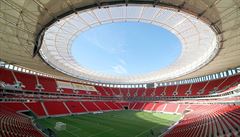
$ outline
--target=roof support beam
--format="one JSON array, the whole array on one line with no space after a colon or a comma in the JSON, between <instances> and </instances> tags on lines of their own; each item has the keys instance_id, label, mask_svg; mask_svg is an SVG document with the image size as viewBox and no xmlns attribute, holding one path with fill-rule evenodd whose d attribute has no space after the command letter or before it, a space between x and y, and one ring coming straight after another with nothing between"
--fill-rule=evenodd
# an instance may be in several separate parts
<instances>
[{"instance_id":1,"label":"roof support beam","mask_svg":"<svg viewBox=\"0 0 240 137\"><path fill-rule=\"evenodd\" d=\"M125 0L125 3L127 7L128 5L128 0Z\"/></svg>"},{"instance_id":2,"label":"roof support beam","mask_svg":"<svg viewBox=\"0 0 240 137\"><path fill-rule=\"evenodd\" d=\"M154 7L159 4L161 0L154 0L153 3L153 7Z\"/></svg>"},{"instance_id":3,"label":"roof support beam","mask_svg":"<svg viewBox=\"0 0 240 137\"><path fill-rule=\"evenodd\" d=\"M99 9L101 8L101 4L100 0L96 0L96 3Z\"/></svg>"},{"instance_id":4,"label":"roof support beam","mask_svg":"<svg viewBox=\"0 0 240 137\"><path fill-rule=\"evenodd\" d=\"M210 9L214 6L218 4L216 3L218 3L222 0L217 0L214 2L209 6L207 6L207 7L204 11L199 14L198 13L198 18L200 18Z\"/></svg>"},{"instance_id":5,"label":"roof support beam","mask_svg":"<svg viewBox=\"0 0 240 137\"><path fill-rule=\"evenodd\" d=\"M186 2L185 1L178 6L178 11L180 11L184 6Z\"/></svg>"},{"instance_id":6,"label":"roof support beam","mask_svg":"<svg viewBox=\"0 0 240 137\"><path fill-rule=\"evenodd\" d=\"M69 8L75 13L77 13L75 8L70 0L65 0Z\"/></svg>"}]
</instances>

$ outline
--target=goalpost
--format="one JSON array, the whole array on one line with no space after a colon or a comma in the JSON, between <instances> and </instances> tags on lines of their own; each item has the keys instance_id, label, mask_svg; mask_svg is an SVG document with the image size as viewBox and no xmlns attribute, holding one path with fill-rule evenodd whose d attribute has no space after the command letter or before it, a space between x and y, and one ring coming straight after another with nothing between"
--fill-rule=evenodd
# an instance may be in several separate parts
<instances>
[{"instance_id":1,"label":"goalpost","mask_svg":"<svg viewBox=\"0 0 240 137\"><path fill-rule=\"evenodd\" d=\"M55 128L57 131L66 130L66 124L62 122L56 122Z\"/></svg>"}]
</instances>

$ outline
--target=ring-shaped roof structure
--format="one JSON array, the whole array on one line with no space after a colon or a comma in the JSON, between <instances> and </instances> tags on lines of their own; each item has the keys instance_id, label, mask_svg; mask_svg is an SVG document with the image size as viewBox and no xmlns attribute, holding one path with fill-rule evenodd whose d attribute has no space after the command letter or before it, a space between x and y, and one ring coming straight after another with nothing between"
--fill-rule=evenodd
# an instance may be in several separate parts
<instances>
[{"instance_id":1,"label":"ring-shaped roof structure","mask_svg":"<svg viewBox=\"0 0 240 137\"><path fill-rule=\"evenodd\" d=\"M0 3L0 60L5 61L5 62L35 71L45 73L55 77L87 83L93 83L81 78L76 78L61 72L46 64L38 54L36 54L40 46L42 33L53 23L73 13L95 7L103 8L109 5L117 5L121 4L124 5L139 4L157 6L171 7L191 14L202 20L205 20L217 33L217 37L222 37L219 42L221 46L216 56L209 63L193 72L176 78L164 80L158 82L163 82L181 80L215 73L224 71L230 68L234 68L240 66L240 34L239 36L240 28L240 0L160 0L162 1L155 0L135 0L133 1L121 0L62 0L1 0Z\"/></svg>"},{"instance_id":2,"label":"ring-shaped roof structure","mask_svg":"<svg viewBox=\"0 0 240 137\"><path fill-rule=\"evenodd\" d=\"M40 50L40 54L47 63L58 70L71 76L88 80L106 83L129 83L127 84L146 83L160 81L175 78L192 72L200 68L212 60L218 51L219 48L218 39L215 33L209 25L192 15L172 8L160 7L161 6L154 7L147 5L138 5L121 5L107 6L104 8L93 8L77 12L67 16L49 26L44 33L42 45ZM86 68L77 62L72 56L71 51L72 44L76 37L81 36L81 34L91 28L108 23L114 23L116 22L140 22L149 23L166 29L176 35L181 42L182 46L182 52L179 58L173 63L167 67L154 72L143 74L122 76L105 74ZM153 40L157 41L159 40L155 39Z\"/></svg>"}]
</instances>

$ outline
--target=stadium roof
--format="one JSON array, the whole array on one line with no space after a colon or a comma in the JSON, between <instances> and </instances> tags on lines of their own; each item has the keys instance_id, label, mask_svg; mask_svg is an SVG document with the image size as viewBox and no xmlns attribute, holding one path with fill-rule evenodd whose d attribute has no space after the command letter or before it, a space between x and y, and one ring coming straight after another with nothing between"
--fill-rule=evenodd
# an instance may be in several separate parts
<instances>
[{"instance_id":1,"label":"stadium roof","mask_svg":"<svg viewBox=\"0 0 240 137\"><path fill-rule=\"evenodd\" d=\"M142 0L131 2L132 1L104 0L84 0L80 1L70 0L61 1L55 0L48 1L42 0L25 0L21 1L15 0L2 0L0 3L0 34L1 38L0 45L0 59L9 63L46 73L71 79L73 78L52 68L53 64L48 62L51 66L45 63L42 58L38 55L33 58L34 52L40 47L43 32L48 32L48 28L55 23L60 25L66 18L70 17L79 16L91 8L90 12L94 12L101 17L97 22L106 23L103 21L117 21L117 19L106 19L107 16L103 15L108 11L112 14L114 14L112 6L108 5L123 5L120 7L115 7L115 9L125 8L130 10L129 14L133 17L133 20L152 21L145 16L138 17L144 8L151 10L164 10L165 13L169 12L177 18L170 18L167 23L162 23L160 26L169 30L176 34L183 43L184 39L181 35L186 36L183 34L178 34L177 29L171 25L167 26L166 24L172 24L176 23L178 19L181 20L183 16L179 16L183 13L177 11L183 11L196 16L184 15L186 19L190 19L189 24L184 24L191 28L195 25L189 26L192 23L199 23L197 29L189 29L193 32L189 32L185 34L193 35L197 31L198 38L204 38L204 31L201 35L201 29L207 30L210 41L206 42L209 48L202 50L201 54L205 52L206 56L205 57L195 56L199 52L193 51L197 49L186 50L185 52L191 52L194 54L182 54L177 63L188 66L185 62L188 62L186 57L190 57L190 59L194 60L198 57L200 61L195 62L198 65L190 65L189 69L179 68L182 70L173 69L169 69L165 71L161 70L161 73L157 72L150 75L140 76L134 78L127 82L131 83L140 82L152 82L156 80L163 81L177 80L200 76L222 71L239 66L240 64L240 34L239 36L240 28L240 1L234 0L180 0L163 0L159 1L153 0ZM87 70L83 70L84 78L94 80L101 80L102 76L93 72L85 74ZM122 82L127 79L118 78L115 82ZM171 8L171 10L167 9L159 9L158 6L161 6ZM158 79L150 76L155 74L159 75ZM68 54L64 54L63 59L71 56ZM66 68L58 68L57 70L66 71ZM110 75L106 80L111 81L113 80ZM216 33L216 38L212 33L210 28ZM188 39L195 41L197 38L191 37ZM132 4L144 4L144 6L137 6ZM75 66L78 70L82 70L79 66ZM70 71L74 77L76 73L72 71ZM124 18L131 21L132 17ZM219 45L213 44L217 41L219 41ZM197 21L198 19L204 21L204 23ZM75 36L71 31L70 36ZM69 44L63 44L63 46L69 46ZM75 62L66 62L70 64ZM147 76L148 80L143 78ZM163 75L165 72L168 76ZM67 39L71 41L71 37ZM192 46L196 46L196 44L192 44ZM176 71L180 73L172 73ZM175 67L179 66L176 63ZM159 25L158 22L154 24ZM207 23L210 27L207 27ZM79 28L77 32L81 30ZM211 51L209 53L205 51ZM82 75L78 75L82 78ZM146 13L152 15L154 14ZM218 46L220 47L218 51Z\"/></svg>"},{"instance_id":2,"label":"stadium roof","mask_svg":"<svg viewBox=\"0 0 240 137\"><path fill-rule=\"evenodd\" d=\"M110 82L115 83L146 83L171 79L175 78L198 69L210 61L216 54L219 48L216 36L209 26L191 15L175 10L159 7L155 7L147 5L135 5L121 6L114 6L102 8L94 8L74 13L52 24L45 32L42 45L40 51L41 55L47 63L65 73L75 77L108 83ZM144 74L125 76L113 75L97 72L84 67L77 63L71 53L72 44L76 37L89 29L102 24L118 22L140 22L149 23L167 29L176 35L182 44L182 51L181 55L176 62L165 68L157 71Z\"/></svg>"}]
</instances>

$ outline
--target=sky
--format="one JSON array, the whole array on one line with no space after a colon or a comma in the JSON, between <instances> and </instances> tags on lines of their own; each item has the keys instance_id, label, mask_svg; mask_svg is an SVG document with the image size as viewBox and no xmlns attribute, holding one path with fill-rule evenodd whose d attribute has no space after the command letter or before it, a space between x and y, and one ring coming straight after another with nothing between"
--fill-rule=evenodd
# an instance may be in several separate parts
<instances>
[{"instance_id":1,"label":"sky","mask_svg":"<svg viewBox=\"0 0 240 137\"><path fill-rule=\"evenodd\" d=\"M112 23L100 25L92 28L86 31L81 33L73 42L71 51L74 58L80 65L92 70L102 73L113 75L118 75L123 76L141 74L159 70L162 68L166 67L175 61L180 56L181 52L181 44L179 40L175 35L163 28L151 24L136 22L120 22L116 23Z\"/></svg>"}]
</instances>

